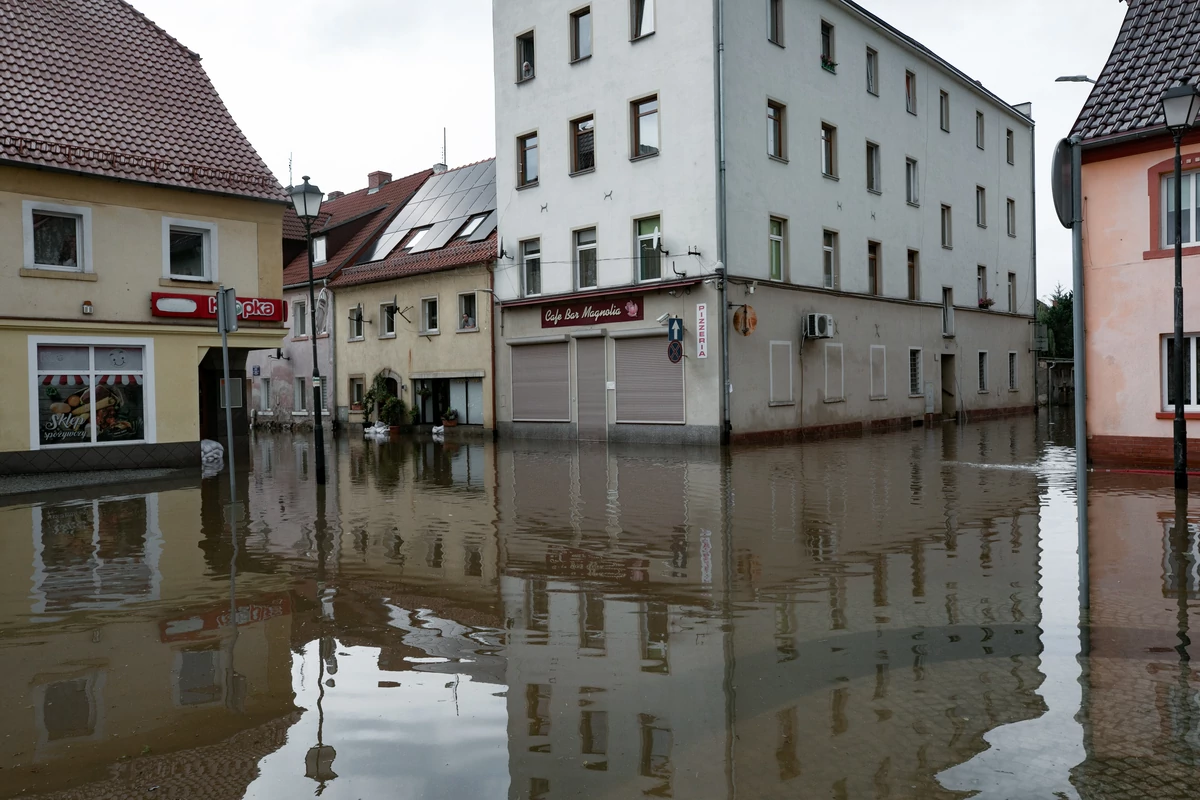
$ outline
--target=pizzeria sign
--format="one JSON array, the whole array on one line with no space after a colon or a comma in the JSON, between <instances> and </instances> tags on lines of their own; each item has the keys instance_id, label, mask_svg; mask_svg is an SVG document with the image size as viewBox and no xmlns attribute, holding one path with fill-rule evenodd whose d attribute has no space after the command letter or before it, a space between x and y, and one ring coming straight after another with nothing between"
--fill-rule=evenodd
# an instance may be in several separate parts
<instances>
[{"instance_id":1,"label":"pizzeria sign","mask_svg":"<svg viewBox=\"0 0 1200 800\"><path fill-rule=\"evenodd\" d=\"M607 323L641 321L644 317L643 297L602 300L544 307L542 315L542 328L549 329L600 324Z\"/></svg>"},{"instance_id":2,"label":"pizzeria sign","mask_svg":"<svg viewBox=\"0 0 1200 800\"><path fill-rule=\"evenodd\" d=\"M158 317L201 319L217 320L217 295L207 295L153 292L151 296L151 315ZM287 304L281 299L257 298L239 298L237 300L238 316L240 320L267 322L281 322L287 320Z\"/></svg>"}]
</instances>

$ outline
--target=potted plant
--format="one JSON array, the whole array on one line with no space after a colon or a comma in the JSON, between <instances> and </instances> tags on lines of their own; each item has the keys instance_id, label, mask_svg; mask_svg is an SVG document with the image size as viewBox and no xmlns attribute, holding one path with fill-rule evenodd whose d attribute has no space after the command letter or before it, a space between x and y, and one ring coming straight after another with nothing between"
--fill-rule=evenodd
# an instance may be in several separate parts
<instances>
[{"instance_id":1,"label":"potted plant","mask_svg":"<svg viewBox=\"0 0 1200 800\"><path fill-rule=\"evenodd\" d=\"M421 416L421 412L420 408L414 405L409 411L410 419L410 423L414 425L418 424Z\"/></svg>"},{"instance_id":2,"label":"potted plant","mask_svg":"<svg viewBox=\"0 0 1200 800\"><path fill-rule=\"evenodd\" d=\"M450 408L445 411L442 416L442 420L445 427L456 427L458 423L458 413L456 409Z\"/></svg>"},{"instance_id":3,"label":"potted plant","mask_svg":"<svg viewBox=\"0 0 1200 800\"><path fill-rule=\"evenodd\" d=\"M362 410L364 414L364 425L369 424L374 413L381 411L382 406L391 395L388 388L386 374L381 371L375 375L369 388L364 394L363 401L356 407L352 405L352 410Z\"/></svg>"},{"instance_id":4,"label":"potted plant","mask_svg":"<svg viewBox=\"0 0 1200 800\"><path fill-rule=\"evenodd\" d=\"M380 418L385 424L389 425L393 433L398 432L400 427L408 415L407 409L403 400L395 397L389 397L382 405L380 411Z\"/></svg>"},{"instance_id":5,"label":"potted plant","mask_svg":"<svg viewBox=\"0 0 1200 800\"><path fill-rule=\"evenodd\" d=\"M833 61L829 56L822 54L821 57L821 64L823 69L832 72L836 72L837 62Z\"/></svg>"},{"instance_id":6,"label":"potted plant","mask_svg":"<svg viewBox=\"0 0 1200 800\"><path fill-rule=\"evenodd\" d=\"M992 298L988 298L980 298L978 302L978 307L981 309L987 309L991 307L995 304L995 300Z\"/></svg>"}]
</instances>

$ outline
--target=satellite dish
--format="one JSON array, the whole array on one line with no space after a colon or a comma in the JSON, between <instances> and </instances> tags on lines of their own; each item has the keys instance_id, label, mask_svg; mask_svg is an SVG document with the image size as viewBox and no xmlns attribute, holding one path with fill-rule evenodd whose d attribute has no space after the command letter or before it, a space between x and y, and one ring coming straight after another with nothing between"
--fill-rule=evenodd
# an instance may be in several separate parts
<instances>
[{"instance_id":1,"label":"satellite dish","mask_svg":"<svg viewBox=\"0 0 1200 800\"><path fill-rule=\"evenodd\" d=\"M657 225L653 232L652 244L654 249L658 250L660 246L660 240L661 236L659 227Z\"/></svg>"}]
</instances>

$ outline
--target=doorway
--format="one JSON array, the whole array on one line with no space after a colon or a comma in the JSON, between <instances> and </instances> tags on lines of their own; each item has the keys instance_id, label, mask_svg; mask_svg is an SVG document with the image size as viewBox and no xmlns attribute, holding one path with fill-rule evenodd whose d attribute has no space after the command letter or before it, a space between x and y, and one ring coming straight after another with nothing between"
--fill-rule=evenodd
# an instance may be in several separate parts
<instances>
[{"instance_id":1,"label":"doorway","mask_svg":"<svg viewBox=\"0 0 1200 800\"><path fill-rule=\"evenodd\" d=\"M581 440L603 441L607 440L607 423L606 352L605 337L581 338L576 340L577 387L578 395L578 435Z\"/></svg>"},{"instance_id":2,"label":"doorway","mask_svg":"<svg viewBox=\"0 0 1200 800\"><path fill-rule=\"evenodd\" d=\"M955 355L943 353L940 360L941 366L941 381L942 421L952 420L957 421L958 417L957 412L958 407L956 391L957 385L955 366Z\"/></svg>"}]
</instances>

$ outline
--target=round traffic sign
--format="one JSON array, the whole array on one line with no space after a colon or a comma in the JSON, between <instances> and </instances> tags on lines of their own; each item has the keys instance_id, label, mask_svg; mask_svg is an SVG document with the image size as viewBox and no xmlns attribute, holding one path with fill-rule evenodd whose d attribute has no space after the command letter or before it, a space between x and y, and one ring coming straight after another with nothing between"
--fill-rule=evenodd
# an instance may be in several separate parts
<instances>
[{"instance_id":1,"label":"round traffic sign","mask_svg":"<svg viewBox=\"0 0 1200 800\"><path fill-rule=\"evenodd\" d=\"M677 341L672 341L668 343L667 353L668 357L672 364L679 364L683 357L683 347L681 342Z\"/></svg>"}]
</instances>

